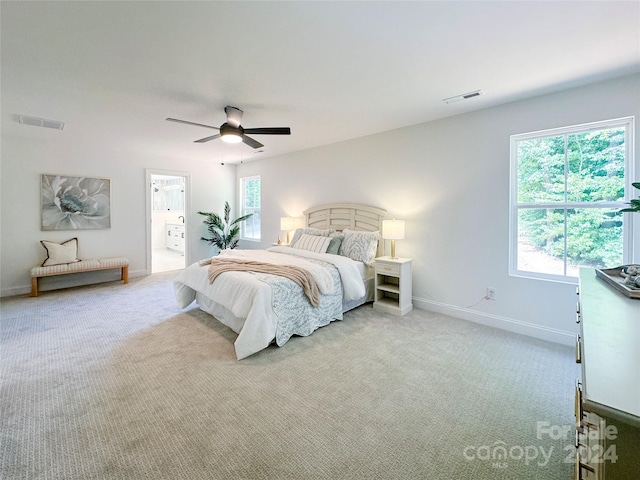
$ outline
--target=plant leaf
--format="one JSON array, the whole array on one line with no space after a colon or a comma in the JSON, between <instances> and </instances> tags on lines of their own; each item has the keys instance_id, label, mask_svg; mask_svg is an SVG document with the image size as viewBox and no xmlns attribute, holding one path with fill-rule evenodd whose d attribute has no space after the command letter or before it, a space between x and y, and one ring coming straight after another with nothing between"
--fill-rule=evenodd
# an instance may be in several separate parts
<instances>
[{"instance_id":1,"label":"plant leaf","mask_svg":"<svg viewBox=\"0 0 640 480\"><path fill-rule=\"evenodd\" d=\"M228 202L225 202L224 215L224 219L226 224L229 224L230 214L230 206Z\"/></svg>"},{"instance_id":2,"label":"plant leaf","mask_svg":"<svg viewBox=\"0 0 640 480\"><path fill-rule=\"evenodd\" d=\"M231 223L230 225L234 225L243 221L244 221L253 216L253 213L249 213L251 214L248 214L238 218Z\"/></svg>"}]
</instances>

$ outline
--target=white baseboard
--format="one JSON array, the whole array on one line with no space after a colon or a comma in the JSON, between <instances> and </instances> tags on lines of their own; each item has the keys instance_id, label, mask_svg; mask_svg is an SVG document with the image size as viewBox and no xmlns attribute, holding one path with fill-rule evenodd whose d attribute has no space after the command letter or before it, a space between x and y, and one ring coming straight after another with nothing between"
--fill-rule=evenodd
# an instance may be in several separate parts
<instances>
[{"instance_id":1,"label":"white baseboard","mask_svg":"<svg viewBox=\"0 0 640 480\"><path fill-rule=\"evenodd\" d=\"M571 346L575 345L575 333L568 332L553 328L534 324L522 321L456 306L442 303L427 299L413 297L414 307L443 314L453 317L505 330L512 332L561 344Z\"/></svg>"}]
</instances>

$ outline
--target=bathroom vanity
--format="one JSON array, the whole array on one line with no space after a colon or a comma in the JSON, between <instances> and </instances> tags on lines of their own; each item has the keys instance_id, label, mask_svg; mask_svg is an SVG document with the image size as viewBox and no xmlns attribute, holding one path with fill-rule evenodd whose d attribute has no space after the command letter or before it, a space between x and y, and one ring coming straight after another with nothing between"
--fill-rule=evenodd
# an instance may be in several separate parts
<instances>
[{"instance_id":1,"label":"bathroom vanity","mask_svg":"<svg viewBox=\"0 0 640 480\"><path fill-rule=\"evenodd\" d=\"M167 223L165 229L166 227L166 247L171 250L183 253L185 252L185 229L184 224L179 224Z\"/></svg>"}]
</instances>

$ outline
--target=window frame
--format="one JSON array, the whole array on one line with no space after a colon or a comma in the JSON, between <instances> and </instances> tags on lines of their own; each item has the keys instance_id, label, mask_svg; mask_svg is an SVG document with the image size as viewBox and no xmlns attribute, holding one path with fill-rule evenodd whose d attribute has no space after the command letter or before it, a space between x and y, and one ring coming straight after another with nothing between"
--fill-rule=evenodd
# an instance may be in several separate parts
<instances>
[{"instance_id":1,"label":"window frame","mask_svg":"<svg viewBox=\"0 0 640 480\"><path fill-rule=\"evenodd\" d=\"M240 216L243 216L249 213L257 213L260 218L262 200L261 199L261 179L260 175L251 175L253 176L241 177L239 187L240 193L239 203L240 207ZM249 181L254 181L256 180L260 181L260 196L259 201L260 205L256 208L246 206L246 186ZM247 237L246 234L246 220L240 223L240 240L254 242L261 242L261 220L258 220L258 226L257 224L258 233L258 237Z\"/></svg>"},{"instance_id":2,"label":"window frame","mask_svg":"<svg viewBox=\"0 0 640 480\"><path fill-rule=\"evenodd\" d=\"M563 260L564 266L564 275L518 270L518 232L519 212L524 209L531 208L543 208L565 210L564 222L566 226L567 216L567 209L581 209L585 208L594 209L621 209L627 207L633 192L632 184L635 172L634 145L635 120L633 116L619 118L513 135L510 136L510 183L509 206L509 275L514 276L576 284L578 280L577 276L566 275L567 271L566 255ZM567 152L565 152L565 198L562 202L518 203L518 141L529 140L569 135L607 129L612 128L625 128L624 199L619 201L575 202L569 201L566 197L567 188L566 179ZM622 235L624 264L632 263L633 251L633 218L631 213L623 213L623 230Z\"/></svg>"}]
</instances>

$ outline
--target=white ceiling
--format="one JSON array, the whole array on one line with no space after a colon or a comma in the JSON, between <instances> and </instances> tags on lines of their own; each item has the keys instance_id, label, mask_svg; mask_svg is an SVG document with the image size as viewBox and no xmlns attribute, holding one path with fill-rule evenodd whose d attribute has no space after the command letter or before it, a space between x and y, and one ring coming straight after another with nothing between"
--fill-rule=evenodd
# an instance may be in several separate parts
<instances>
[{"instance_id":1,"label":"white ceiling","mask_svg":"<svg viewBox=\"0 0 640 480\"><path fill-rule=\"evenodd\" d=\"M1 2L2 129L5 136L64 135L71 142L113 145L131 151L163 156L232 162L247 161L343 141L640 71L640 1L571 1L265 2L65 2ZM192 141L216 133L210 129L167 122L166 116L217 126L225 122L224 105L232 105L244 110L243 127L290 126L292 136L254 136L265 146L259 154L246 145L229 146L218 140L199 145ZM46 130L18 124L13 117L17 113L66 122L64 132L39 133ZM448 105L441 99L481 88L483 96Z\"/></svg>"}]
</instances>

